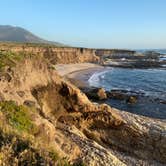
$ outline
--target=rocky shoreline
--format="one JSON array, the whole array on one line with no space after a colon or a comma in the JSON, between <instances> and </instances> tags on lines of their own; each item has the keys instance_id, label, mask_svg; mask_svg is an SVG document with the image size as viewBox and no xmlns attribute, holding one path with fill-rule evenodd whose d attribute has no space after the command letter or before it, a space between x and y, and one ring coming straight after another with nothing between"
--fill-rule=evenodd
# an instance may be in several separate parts
<instances>
[{"instance_id":1,"label":"rocky shoreline","mask_svg":"<svg viewBox=\"0 0 166 166\"><path fill-rule=\"evenodd\" d=\"M164 120L166 119L165 115L159 112L159 108L164 109L166 104L166 100L158 98L155 98L151 96L147 96L145 93L141 92L133 91L122 89L113 89L110 91L105 91L103 88L91 87L88 82L89 79L94 73L104 71L108 69L107 67L96 67L92 68L90 66L89 69L76 70L70 73L69 71L65 76L65 79L69 81L73 84L75 85L83 91L91 101L99 103L105 103L116 108L135 113L141 115L142 115L154 118L158 118ZM141 110L137 111L133 111L133 109L129 110L128 111L128 107L125 108L125 104L132 108L135 105L144 105L144 110L142 113ZM154 106L157 110L151 111L151 113L148 113L148 108L152 110ZM63 65L66 66L68 65Z\"/></svg>"},{"instance_id":2,"label":"rocky shoreline","mask_svg":"<svg viewBox=\"0 0 166 166\"><path fill-rule=\"evenodd\" d=\"M148 96L143 93L139 92L130 91L126 90L114 89L110 91L106 91L102 88L88 87L81 87L81 89L87 96L91 101L99 103L105 103L109 105L118 109L133 113L133 114L142 115L153 118L163 120L161 121L166 121L166 117L165 114L159 109L163 109L164 110L166 106L166 101L162 99L158 98L153 98L152 96ZM141 105L141 107L145 107L143 109L139 108L140 109L134 109L134 107ZM149 110L150 108L150 112Z\"/></svg>"},{"instance_id":3,"label":"rocky shoreline","mask_svg":"<svg viewBox=\"0 0 166 166\"><path fill-rule=\"evenodd\" d=\"M155 119L133 114L113 108L106 104L101 104L93 102L78 88L74 85L65 77L60 76L56 70L54 62L58 63L61 57L66 56L65 63L69 57L69 62L74 61L68 54L64 55L61 48L53 50L56 52L50 52L46 54L47 49L43 48L44 52L33 55L26 52L18 54L14 52L1 53L0 88L0 164L13 165L27 165L34 162L37 165L74 165L103 166L133 166L137 165L150 166L164 166L166 163L166 122ZM97 92L101 101L107 97L102 89ZM74 49L74 51L79 51L79 53L84 50ZM63 50L73 51L73 49L65 49ZM84 55L83 61L87 60ZM41 49L35 48L38 52ZM60 52L57 56L56 51ZM97 69L94 66L94 71ZM76 56L72 53L73 57Z\"/></svg>"}]
</instances>

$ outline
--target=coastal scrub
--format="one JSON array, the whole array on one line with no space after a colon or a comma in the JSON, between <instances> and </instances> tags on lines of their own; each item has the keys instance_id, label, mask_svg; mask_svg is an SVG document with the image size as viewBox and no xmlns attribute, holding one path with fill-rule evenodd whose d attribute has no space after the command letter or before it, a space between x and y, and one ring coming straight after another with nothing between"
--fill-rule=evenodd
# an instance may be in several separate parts
<instances>
[{"instance_id":1,"label":"coastal scrub","mask_svg":"<svg viewBox=\"0 0 166 166\"><path fill-rule=\"evenodd\" d=\"M0 110L5 116L8 122L11 126L15 128L19 131L25 131L30 133L34 133L36 128L32 121L31 122L30 112L30 108L27 107L22 105L18 106L14 101L3 101L5 102L0 102Z\"/></svg>"},{"instance_id":2,"label":"coastal scrub","mask_svg":"<svg viewBox=\"0 0 166 166\"><path fill-rule=\"evenodd\" d=\"M21 53L16 53L9 51L0 51L0 71L3 70L4 67L7 66L12 67L16 66L17 62L22 60L25 56L26 55L22 52L23 53L19 52Z\"/></svg>"}]
</instances>

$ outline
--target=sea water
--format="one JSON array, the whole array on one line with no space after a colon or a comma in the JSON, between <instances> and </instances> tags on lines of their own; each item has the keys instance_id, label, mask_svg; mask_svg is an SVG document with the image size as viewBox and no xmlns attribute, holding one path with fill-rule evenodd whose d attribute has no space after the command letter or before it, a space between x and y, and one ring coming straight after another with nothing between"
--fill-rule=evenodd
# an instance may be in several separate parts
<instances>
[{"instance_id":1,"label":"sea water","mask_svg":"<svg viewBox=\"0 0 166 166\"><path fill-rule=\"evenodd\" d=\"M144 93L146 97L147 96L148 96L152 98L156 98L164 100L166 100L166 70L164 69L135 69L115 68L107 68L106 70L101 72L97 72L92 75L88 81L89 81L90 86L101 87L102 87L106 90L110 91L112 89L118 89L127 90ZM149 103L145 103L147 104L141 102L136 104L131 105L124 103L126 102L121 102L119 103L118 101L108 100L107 103L114 107L138 114L157 118L166 119L166 104Z\"/></svg>"}]
</instances>

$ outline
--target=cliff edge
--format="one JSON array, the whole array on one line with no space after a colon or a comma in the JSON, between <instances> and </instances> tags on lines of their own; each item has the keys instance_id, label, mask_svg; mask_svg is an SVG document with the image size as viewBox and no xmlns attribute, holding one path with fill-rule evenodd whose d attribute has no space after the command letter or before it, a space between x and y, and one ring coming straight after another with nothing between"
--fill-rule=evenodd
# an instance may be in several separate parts
<instances>
[{"instance_id":1,"label":"cliff edge","mask_svg":"<svg viewBox=\"0 0 166 166\"><path fill-rule=\"evenodd\" d=\"M113 165L117 166L124 165L164 165L166 162L166 123L117 110L105 104L101 105L90 102L84 93L70 83L64 80L58 75L52 65L54 62L44 54L36 53L36 55L27 53L22 54L10 51L1 53L0 74L0 128L1 132L0 137L0 163L5 165L27 165L31 163L35 165L55 165L62 164L74 165L108 166Z\"/></svg>"}]
</instances>

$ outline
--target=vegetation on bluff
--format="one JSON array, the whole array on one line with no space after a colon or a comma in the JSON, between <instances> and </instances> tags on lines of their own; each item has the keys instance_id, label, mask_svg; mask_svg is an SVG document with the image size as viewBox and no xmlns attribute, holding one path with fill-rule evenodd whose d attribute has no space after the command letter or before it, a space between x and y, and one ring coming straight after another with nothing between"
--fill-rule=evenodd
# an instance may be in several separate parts
<instances>
[{"instance_id":1,"label":"vegetation on bluff","mask_svg":"<svg viewBox=\"0 0 166 166\"><path fill-rule=\"evenodd\" d=\"M61 158L55 150L44 144L43 144L41 140L35 138L35 134L39 131L37 127L34 123L32 119L36 112L35 108L31 108L23 105L17 105L15 102L11 101L1 101L0 104L0 165L9 165L13 166L20 165L49 165L68 166L70 165L66 158L65 159ZM45 138L40 138L43 139Z\"/></svg>"},{"instance_id":2,"label":"vegetation on bluff","mask_svg":"<svg viewBox=\"0 0 166 166\"><path fill-rule=\"evenodd\" d=\"M35 134L36 128L35 130L36 126L32 123L31 119L30 114L32 110L26 106L20 105L22 106L15 105L17 104L13 101L5 101L0 103L0 111L4 114L7 119L8 123L18 130L21 131L25 131L33 134L34 132Z\"/></svg>"},{"instance_id":3,"label":"vegetation on bluff","mask_svg":"<svg viewBox=\"0 0 166 166\"><path fill-rule=\"evenodd\" d=\"M20 54L9 51L0 51L0 70L1 70L6 66L14 67L18 61L20 61L24 58L25 54L23 53L18 53Z\"/></svg>"}]
</instances>

